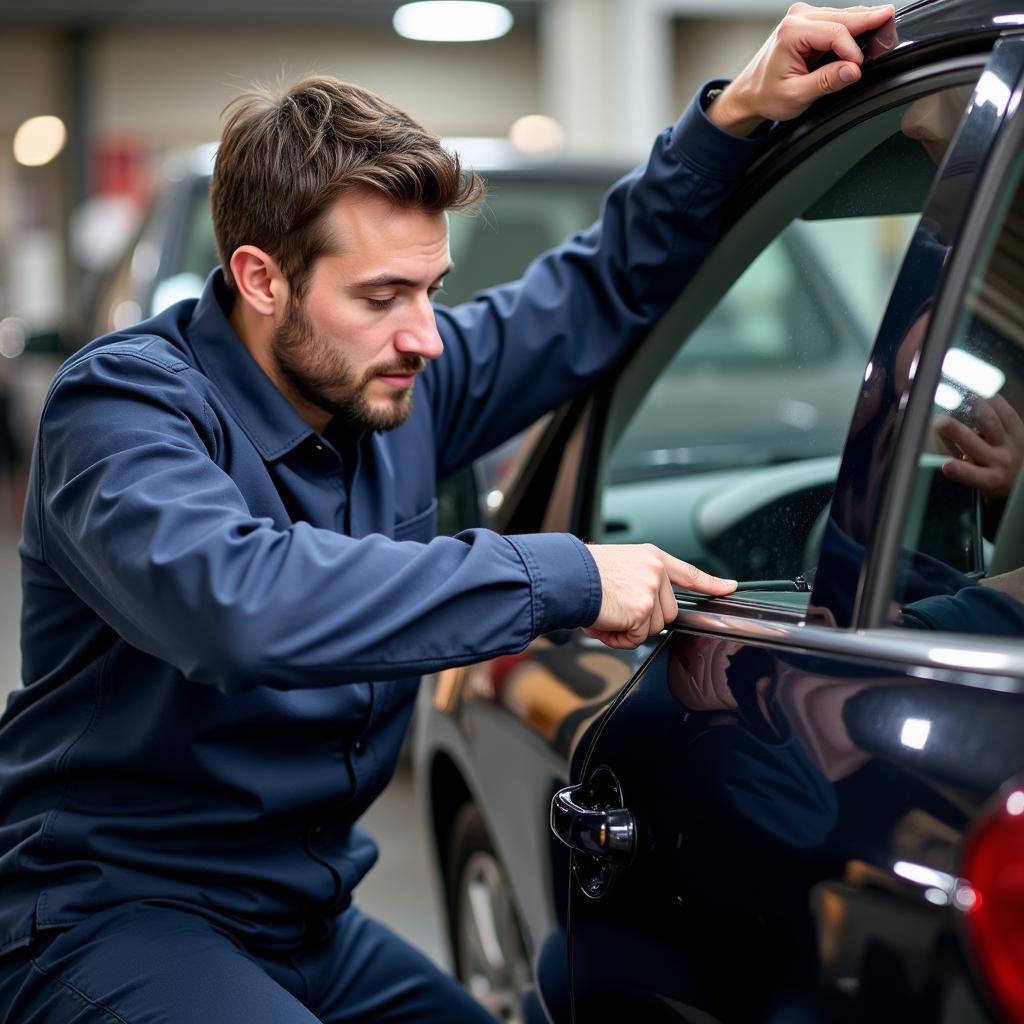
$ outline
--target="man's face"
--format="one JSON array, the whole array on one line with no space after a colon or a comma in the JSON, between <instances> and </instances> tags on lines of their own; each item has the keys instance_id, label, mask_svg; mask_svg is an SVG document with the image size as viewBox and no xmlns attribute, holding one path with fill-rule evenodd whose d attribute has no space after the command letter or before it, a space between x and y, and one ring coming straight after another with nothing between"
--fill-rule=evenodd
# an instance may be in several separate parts
<instances>
[{"instance_id":1,"label":"man's face","mask_svg":"<svg viewBox=\"0 0 1024 1024\"><path fill-rule=\"evenodd\" d=\"M432 300L450 266L446 215L396 207L381 197L367 193L348 193L328 213L328 224L337 242L337 253L319 258L314 264L306 293L300 301L292 297L271 341L270 355L281 384L297 404L311 410L314 419L338 417L345 423L360 429L391 430L405 421L410 413L415 376L444 350L434 320Z\"/></svg>"}]
</instances>

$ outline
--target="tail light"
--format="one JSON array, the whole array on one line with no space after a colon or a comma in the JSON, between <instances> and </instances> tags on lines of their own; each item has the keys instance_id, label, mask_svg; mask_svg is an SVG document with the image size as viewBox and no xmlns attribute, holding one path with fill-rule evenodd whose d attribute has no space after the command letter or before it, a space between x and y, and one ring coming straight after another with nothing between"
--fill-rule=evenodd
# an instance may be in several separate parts
<instances>
[{"instance_id":1,"label":"tail light","mask_svg":"<svg viewBox=\"0 0 1024 1024\"><path fill-rule=\"evenodd\" d=\"M997 1004L1012 1021L1024 1021L1024 779L1018 779L1012 788L993 805L968 836L962 862L962 873L967 884L958 895L957 902L965 912L966 929L975 958Z\"/></svg>"}]
</instances>

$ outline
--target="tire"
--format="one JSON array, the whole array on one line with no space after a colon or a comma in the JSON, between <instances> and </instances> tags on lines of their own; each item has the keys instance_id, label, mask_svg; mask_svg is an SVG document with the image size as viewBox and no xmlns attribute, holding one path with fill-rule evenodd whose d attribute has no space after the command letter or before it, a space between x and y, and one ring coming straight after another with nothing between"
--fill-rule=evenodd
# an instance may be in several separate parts
<instances>
[{"instance_id":1,"label":"tire","mask_svg":"<svg viewBox=\"0 0 1024 1024\"><path fill-rule=\"evenodd\" d=\"M512 901L506 872L498 858L479 812L474 804L468 803L461 808L454 821L448 845L446 868L449 934L456 974L465 987L500 1021L516 1024L523 1023L521 1004L523 993L532 987L532 975L521 928Z\"/></svg>"}]
</instances>

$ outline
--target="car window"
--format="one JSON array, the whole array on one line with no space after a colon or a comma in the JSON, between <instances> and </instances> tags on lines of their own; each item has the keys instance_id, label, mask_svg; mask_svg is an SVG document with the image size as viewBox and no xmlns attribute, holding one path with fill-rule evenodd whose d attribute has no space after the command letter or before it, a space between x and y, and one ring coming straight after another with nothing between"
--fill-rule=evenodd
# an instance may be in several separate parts
<instances>
[{"instance_id":1,"label":"car window","mask_svg":"<svg viewBox=\"0 0 1024 1024\"><path fill-rule=\"evenodd\" d=\"M917 475L904 531L901 558L894 586L893 614L898 624L908 627L1018 637L1024 635L1024 453L1024 161L1020 162L968 287L934 393L930 425L918 460ZM915 328L926 329L931 311L922 310Z\"/></svg>"},{"instance_id":2,"label":"car window","mask_svg":"<svg viewBox=\"0 0 1024 1024\"><path fill-rule=\"evenodd\" d=\"M720 267L720 280L733 283L693 330L679 330L662 368L637 395L634 382L625 383L613 400L611 436L600 495L599 533L604 542L649 542L714 573L746 582L761 600L806 604L806 578L814 567L851 416L872 342L943 151L923 142L919 114L934 96L888 110L822 147L742 219L732 233L761 240L742 251L734 243L731 264ZM970 88L949 89L957 114L939 119L947 141L954 132ZM686 300L701 302L698 290L714 286L702 281L690 289L667 320L686 320ZM759 237L758 220L777 224ZM787 203L793 216L786 222L779 209ZM736 278L736 259L750 265Z\"/></svg>"},{"instance_id":3,"label":"car window","mask_svg":"<svg viewBox=\"0 0 1024 1024\"><path fill-rule=\"evenodd\" d=\"M454 271L447 279L439 301L447 306L468 300L481 289L517 279L536 256L593 223L599 216L601 201L616 176L610 170L606 177L556 180L539 178L519 180L503 177L489 179L486 199L482 207L469 213L457 213L450 216L450 245Z\"/></svg>"}]
</instances>

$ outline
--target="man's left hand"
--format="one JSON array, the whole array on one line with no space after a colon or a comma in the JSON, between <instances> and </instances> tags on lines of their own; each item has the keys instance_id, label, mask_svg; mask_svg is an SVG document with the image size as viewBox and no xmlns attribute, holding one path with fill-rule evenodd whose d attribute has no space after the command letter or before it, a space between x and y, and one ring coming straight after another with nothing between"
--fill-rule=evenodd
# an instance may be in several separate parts
<instances>
[{"instance_id":1,"label":"man's left hand","mask_svg":"<svg viewBox=\"0 0 1024 1024\"><path fill-rule=\"evenodd\" d=\"M893 4L873 7L826 8L799 2L794 4L766 42L748 65L708 108L707 114L719 127L738 135L750 135L764 120L781 121L795 118L821 96L838 91L860 79L863 55L854 37L882 26L894 16ZM813 70L824 55L833 52L840 59Z\"/></svg>"}]
</instances>

